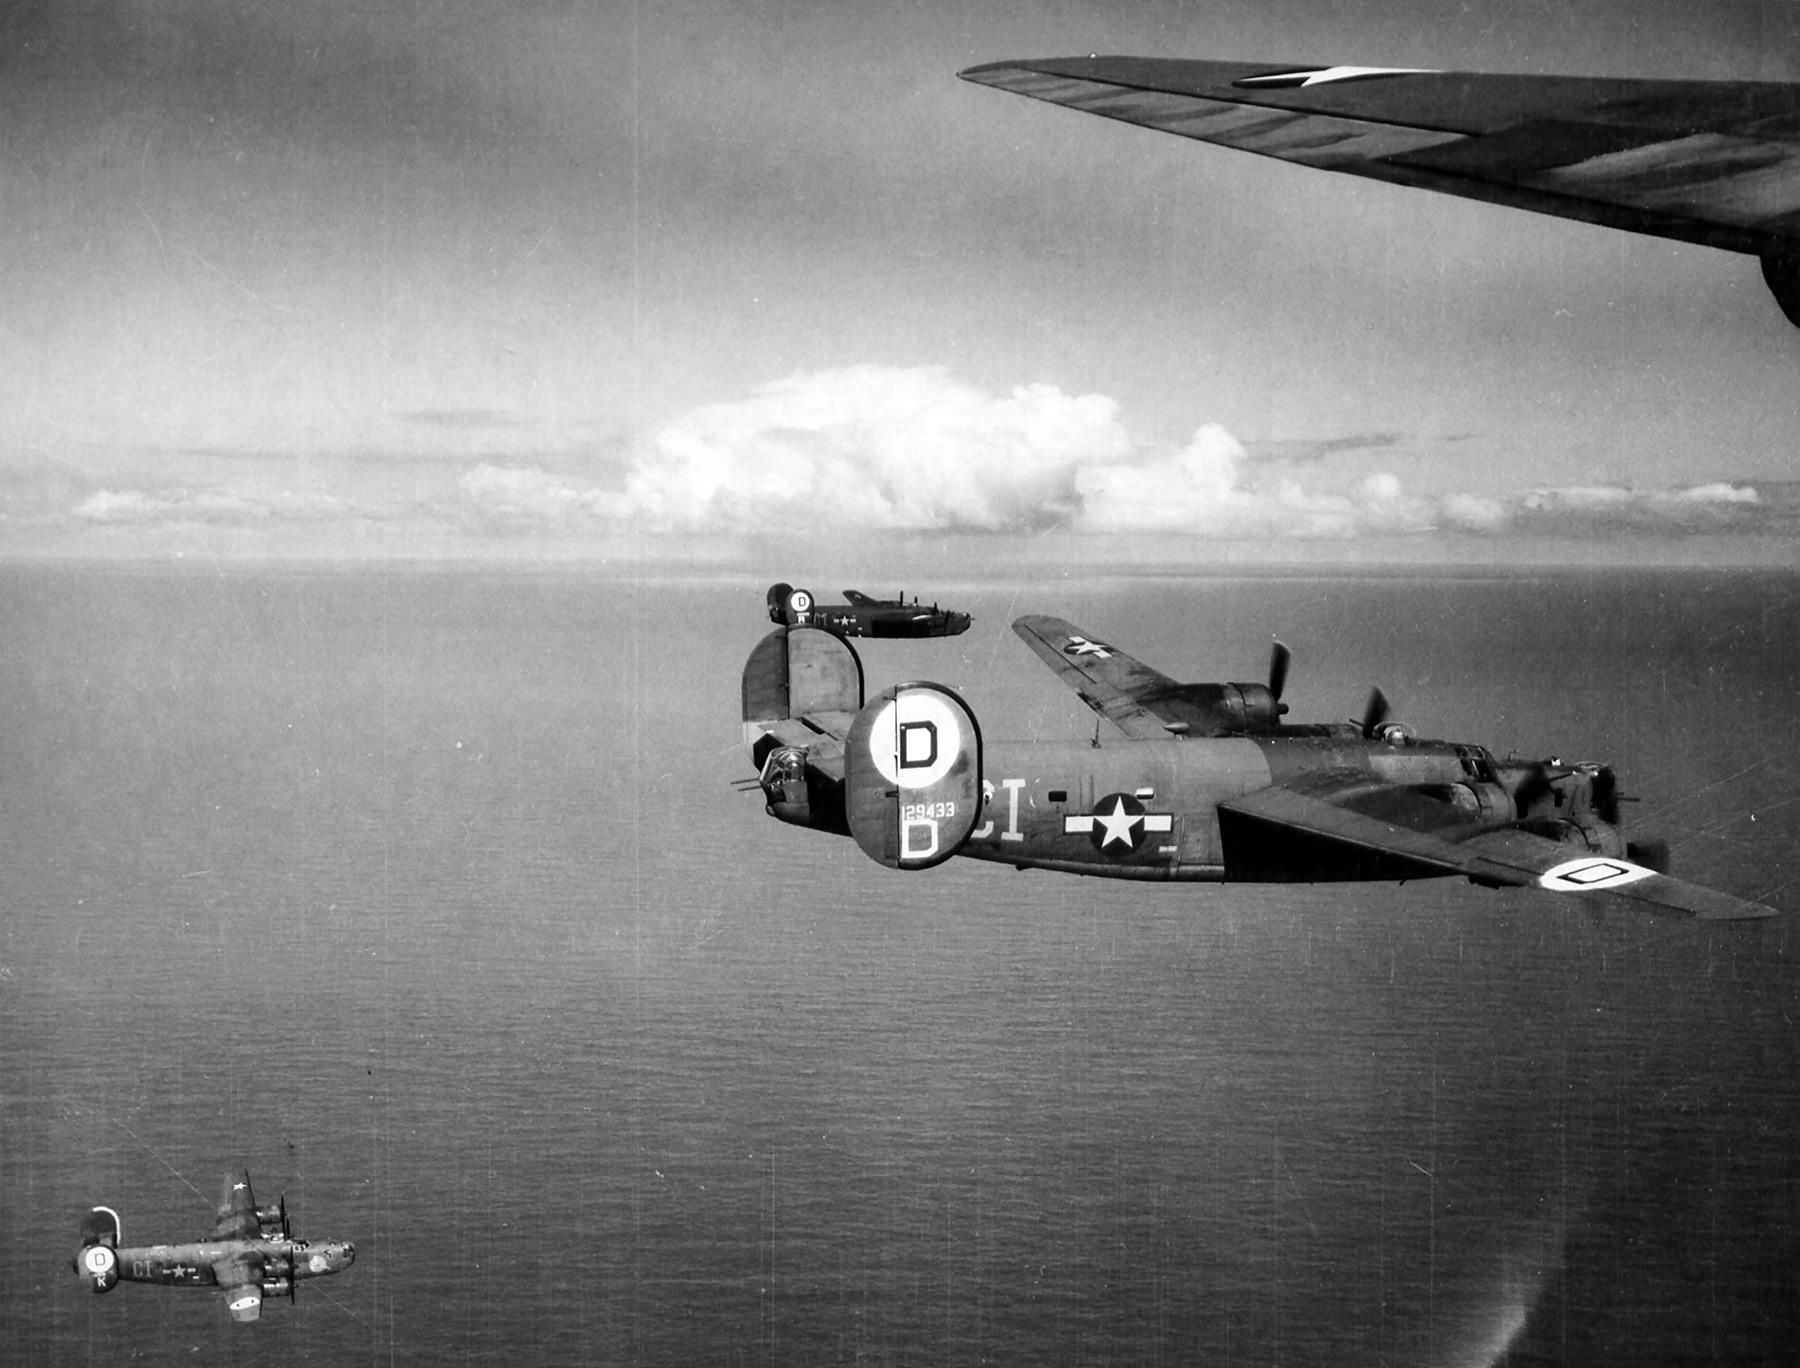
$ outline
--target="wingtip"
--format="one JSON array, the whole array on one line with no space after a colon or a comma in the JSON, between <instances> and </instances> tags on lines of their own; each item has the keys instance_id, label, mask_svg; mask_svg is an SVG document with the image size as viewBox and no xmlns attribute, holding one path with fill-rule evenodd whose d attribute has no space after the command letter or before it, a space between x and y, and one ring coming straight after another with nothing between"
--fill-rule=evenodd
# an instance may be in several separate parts
<instances>
[{"instance_id":1,"label":"wingtip","mask_svg":"<svg viewBox=\"0 0 1800 1368\"><path fill-rule=\"evenodd\" d=\"M1694 913L1697 920L1712 921L1746 921L1765 920L1786 915L1782 910L1762 903L1732 898L1727 895L1722 895L1727 900L1725 905L1710 907Z\"/></svg>"},{"instance_id":2,"label":"wingtip","mask_svg":"<svg viewBox=\"0 0 1800 1368\"><path fill-rule=\"evenodd\" d=\"M1651 904L1704 921L1745 921L1764 920L1784 915L1781 910L1766 904L1662 874L1642 881L1640 897ZM1632 896L1632 890L1620 890L1627 896Z\"/></svg>"},{"instance_id":3,"label":"wingtip","mask_svg":"<svg viewBox=\"0 0 1800 1368\"><path fill-rule=\"evenodd\" d=\"M1002 73L1037 72L1047 68L1063 68L1072 64L1108 60L1099 54L1088 53L1074 56L1034 59L1004 59L982 63L964 68L956 72L957 78L987 85L986 76Z\"/></svg>"}]
</instances>

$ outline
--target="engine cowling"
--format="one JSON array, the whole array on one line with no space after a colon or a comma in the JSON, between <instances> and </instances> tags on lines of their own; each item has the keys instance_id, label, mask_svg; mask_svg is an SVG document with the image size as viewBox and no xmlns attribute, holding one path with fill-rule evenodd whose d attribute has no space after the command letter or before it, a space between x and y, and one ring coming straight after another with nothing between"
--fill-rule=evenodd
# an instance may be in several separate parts
<instances>
[{"instance_id":1,"label":"engine cowling","mask_svg":"<svg viewBox=\"0 0 1800 1368\"><path fill-rule=\"evenodd\" d=\"M80 1269L90 1285L92 1291L98 1295L108 1292L119 1282L118 1258L115 1250L105 1244L94 1244L84 1248L78 1257Z\"/></svg>"},{"instance_id":2,"label":"engine cowling","mask_svg":"<svg viewBox=\"0 0 1800 1368\"><path fill-rule=\"evenodd\" d=\"M261 1289L265 1297L291 1295L292 1289L292 1280L286 1277L276 1278L266 1277L262 1280Z\"/></svg>"},{"instance_id":3,"label":"engine cowling","mask_svg":"<svg viewBox=\"0 0 1800 1368\"><path fill-rule=\"evenodd\" d=\"M1497 782L1469 781L1450 785L1448 795L1453 806L1485 824L1494 824L1513 821L1516 816L1515 805L1509 792Z\"/></svg>"},{"instance_id":4,"label":"engine cowling","mask_svg":"<svg viewBox=\"0 0 1800 1368\"><path fill-rule=\"evenodd\" d=\"M1225 701L1241 731L1252 734L1259 734L1276 730L1280 725L1280 719L1288 710L1267 685L1260 683L1233 682L1224 686Z\"/></svg>"}]
</instances>

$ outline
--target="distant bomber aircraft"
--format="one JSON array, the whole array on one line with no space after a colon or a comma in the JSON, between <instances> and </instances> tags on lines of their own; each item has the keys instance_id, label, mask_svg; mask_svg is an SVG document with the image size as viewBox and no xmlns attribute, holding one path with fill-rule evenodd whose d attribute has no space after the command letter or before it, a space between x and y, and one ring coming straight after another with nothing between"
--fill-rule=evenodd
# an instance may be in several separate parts
<instances>
[{"instance_id":1,"label":"distant bomber aircraft","mask_svg":"<svg viewBox=\"0 0 1800 1368\"><path fill-rule=\"evenodd\" d=\"M995 62L966 69L961 78L1102 116L1310 166L1757 256L1770 289L1789 320L1800 327L1800 84L1533 76L1339 65L1316 66L1105 56Z\"/></svg>"},{"instance_id":2,"label":"distant bomber aircraft","mask_svg":"<svg viewBox=\"0 0 1800 1368\"><path fill-rule=\"evenodd\" d=\"M312 1242L291 1237L284 1196L273 1206L256 1207L247 1171L239 1173L227 1186L211 1238L186 1244L122 1247L119 1216L110 1207L96 1206L82 1224L83 1242L73 1264L95 1293L108 1293L120 1280L178 1286L216 1286L222 1290L232 1317L239 1322L257 1321L264 1296L285 1294L292 1300L298 1280L341 1272L355 1260L354 1244L346 1242Z\"/></svg>"},{"instance_id":3,"label":"distant bomber aircraft","mask_svg":"<svg viewBox=\"0 0 1800 1368\"><path fill-rule=\"evenodd\" d=\"M1558 894L1621 899L1651 911L1723 919L1775 916L1775 909L1669 877L1663 843L1627 844L1618 826L1619 793L1613 769L1601 764L1496 759L1480 745L1417 739L1375 690L1360 722L1296 725L1283 722L1288 652L1277 643L1268 683L1183 684L1149 668L1105 640L1055 617L1026 616L1012 628L1092 708L1123 734L1123 740L989 744L962 697L930 681L897 685L865 703L861 662L847 640L809 627L778 628L754 647L741 678L744 730L769 813L785 823L851 836L870 857L892 869L923 870L957 854L1016 866L1116 878L1198 881L1307 882L1465 876L1479 885L1526 885Z\"/></svg>"},{"instance_id":4,"label":"distant bomber aircraft","mask_svg":"<svg viewBox=\"0 0 1800 1368\"><path fill-rule=\"evenodd\" d=\"M781 582L771 586L766 596L770 619L778 624L820 627L842 636L897 638L942 637L966 632L972 620L969 614L939 608L935 602L929 608L920 606L916 597L909 605L902 596L893 600L876 600L854 589L843 590L847 603L821 606L812 591Z\"/></svg>"}]
</instances>

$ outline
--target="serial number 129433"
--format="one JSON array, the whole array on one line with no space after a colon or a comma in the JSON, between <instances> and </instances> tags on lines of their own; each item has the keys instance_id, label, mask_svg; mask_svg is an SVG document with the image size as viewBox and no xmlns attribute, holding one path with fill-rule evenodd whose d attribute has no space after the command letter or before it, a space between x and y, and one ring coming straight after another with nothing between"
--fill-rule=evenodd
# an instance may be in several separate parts
<instances>
[{"instance_id":1,"label":"serial number 129433","mask_svg":"<svg viewBox=\"0 0 1800 1368\"><path fill-rule=\"evenodd\" d=\"M928 820L953 817L956 813L956 803L952 801L939 801L939 802L904 804L900 805L900 816L902 821Z\"/></svg>"}]
</instances>

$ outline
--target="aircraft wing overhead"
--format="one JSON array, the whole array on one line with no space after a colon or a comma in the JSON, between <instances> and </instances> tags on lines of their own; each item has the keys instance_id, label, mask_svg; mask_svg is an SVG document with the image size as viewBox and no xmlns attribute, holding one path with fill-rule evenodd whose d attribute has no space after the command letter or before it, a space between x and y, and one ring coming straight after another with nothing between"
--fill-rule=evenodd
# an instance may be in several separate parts
<instances>
[{"instance_id":1,"label":"aircraft wing overhead","mask_svg":"<svg viewBox=\"0 0 1800 1368\"><path fill-rule=\"evenodd\" d=\"M1752 919L1779 915L1777 909L1685 882L1622 858L1597 855L1512 827L1482 826L1440 799L1405 786L1370 781L1366 773L1324 774L1266 788L1219 804L1228 850L1234 833L1245 823L1262 828L1262 837L1306 837L1367 855L1402 876L1408 866L1420 873L1458 873L1485 885L1535 887L1552 892L1619 898L1648 910L1712 920Z\"/></svg>"},{"instance_id":2,"label":"aircraft wing overhead","mask_svg":"<svg viewBox=\"0 0 1800 1368\"><path fill-rule=\"evenodd\" d=\"M241 1323L259 1320L262 1298L262 1267L260 1258L241 1252L227 1255L213 1264L212 1269L233 1319Z\"/></svg>"},{"instance_id":3,"label":"aircraft wing overhead","mask_svg":"<svg viewBox=\"0 0 1800 1368\"><path fill-rule=\"evenodd\" d=\"M225 1240L258 1238L261 1228L247 1171L241 1171L228 1181L219 1206L213 1234L216 1239Z\"/></svg>"},{"instance_id":4,"label":"aircraft wing overhead","mask_svg":"<svg viewBox=\"0 0 1800 1368\"><path fill-rule=\"evenodd\" d=\"M1177 682L1112 646L1090 637L1069 621L1053 617L1029 614L1014 621L1013 630L1090 708L1116 725L1125 735L1139 739L1166 739L1172 729L1180 731L1185 725L1181 718L1157 714L1141 700L1178 689Z\"/></svg>"},{"instance_id":5,"label":"aircraft wing overhead","mask_svg":"<svg viewBox=\"0 0 1800 1368\"><path fill-rule=\"evenodd\" d=\"M1286 161L1763 257L1764 276L1789 319L1800 326L1800 84L1600 78L1319 65L1092 56L993 62L958 73L963 79L1094 114Z\"/></svg>"}]
</instances>

